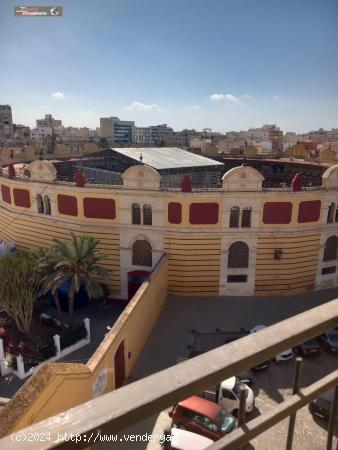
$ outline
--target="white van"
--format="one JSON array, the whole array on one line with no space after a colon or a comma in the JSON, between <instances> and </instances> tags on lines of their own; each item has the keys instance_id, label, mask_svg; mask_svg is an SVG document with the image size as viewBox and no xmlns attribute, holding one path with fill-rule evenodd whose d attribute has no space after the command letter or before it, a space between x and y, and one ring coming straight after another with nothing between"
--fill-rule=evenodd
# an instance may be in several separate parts
<instances>
[{"instance_id":1,"label":"white van","mask_svg":"<svg viewBox=\"0 0 338 450\"><path fill-rule=\"evenodd\" d=\"M177 428L171 428L171 435L170 450L204 450L215 442L211 440L211 439L189 431Z\"/></svg>"},{"instance_id":2,"label":"white van","mask_svg":"<svg viewBox=\"0 0 338 450\"><path fill-rule=\"evenodd\" d=\"M230 378L223 381L218 385L213 388L207 390L203 392L203 398L204 398L219 404L225 409L231 413L237 413L239 409L240 397L240 386L243 385L246 390L246 400L245 409L246 413L250 413L254 409L255 403L255 399L254 394L251 388L245 384L241 382L239 378L234 376Z\"/></svg>"}]
</instances>

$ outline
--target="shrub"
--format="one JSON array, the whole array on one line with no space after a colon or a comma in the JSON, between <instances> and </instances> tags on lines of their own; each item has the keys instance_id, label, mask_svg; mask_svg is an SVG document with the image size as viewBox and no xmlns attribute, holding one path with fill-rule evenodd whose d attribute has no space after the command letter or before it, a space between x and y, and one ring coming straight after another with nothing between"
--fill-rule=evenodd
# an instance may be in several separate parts
<instances>
[{"instance_id":1,"label":"shrub","mask_svg":"<svg viewBox=\"0 0 338 450\"><path fill-rule=\"evenodd\" d=\"M65 333L61 335L60 340L60 342L61 350L70 346L74 344L80 340L85 339L87 336L87 332L86 328L84 324L81 324L81 325L73 329L68 329Z\"/></svg>"},{"instance_id":2,"label":"shrub","mask_svg":"<svg viewBox=\"0 0 338 450\"><path fill-rule=\"evenodd\" d=\"M39 364L56 355L56 351L54 341L53 339L49 339L38 343L32 348L21 349L20 352L23 358L24 368L26 372L31 368ZM17 371L17 365L16 354L6 353L5 357L8 366Z\"/></svg>"}]
</instances>

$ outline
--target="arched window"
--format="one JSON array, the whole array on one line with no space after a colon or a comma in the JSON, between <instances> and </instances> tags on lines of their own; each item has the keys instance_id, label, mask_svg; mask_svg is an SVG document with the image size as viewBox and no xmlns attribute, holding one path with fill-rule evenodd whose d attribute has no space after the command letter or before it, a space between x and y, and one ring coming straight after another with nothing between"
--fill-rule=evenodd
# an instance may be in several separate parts
<instances>
[{"instance_id":1,"label":"arched window","mask_svg":"<svg viewBox=\"0 0 338 450\"><path fill-rule=\"evenodd\" d=\"M43 214L44 214L44 204L42 198L42 197L39 193L36 198L38 213Z\"/></svg>"},{"instance_id":2,"label":"arched window","mask_svg":"<svg viewBox=\"0 0 338 450\"><path fill-rule=\"evenodd\" d=\"M147 204L146 203L143 207L143 224L146 225L152 225L152 209L151 205Z\"/></svg>"},{"instance_id":3,"label":"arched window","mask_svg":"<svg viewBox=\"0 0 338 450\"><path fill-rule=\"evenodd\" d=\"M329 205L328 209L327 222L328 223L333 223L335 216L337 216L336 212L335 211L335 203L331 202Z\"/></svg>"},{"instance_id":4,"label":"arched window","mask_svg":"<svg viewBox=\"0 0 338 450\"><path fill-rule=\"evenodd\" d=\"M133 204L132 205L132 224L136 224L140 225L141 223L141 214L140 205L136 203L135 203Z\"/></svg>"},{"instance_id":5,"label":"arched window","mask_svg":"<svg viewBox=\"0 0 338 450\"><path fill-rule=\"evenodd\" d=\"M44 206L45 214L47 215L51 215L51 204L50 199L48 195L45 195L44 198Z\"/></svg>"},{"instance_id":6,"label":"arched window","mask_svg":"<svg viewBox=\"0 0 338 450\"><path fill-rule=\"evenodd\" d=\"M148 266L152 266L152 248L150 244L150 243L145 240L138 240L133 244L132 253L132 264L135 265Z\"/></svg>"},{"instance_id":7,"label":"arched window","mask_svg":"<svg viewBox=\"0 0 338 450\"><path fill-rule=\"evenodd\" d=\"M239 241L238 241L234 243L229 247L228 262L228 268L247 268L249 264L249 248L247 244L243 242Z\"/></svg>"},{"instance_id":8,"label":"arched window","mask_svg":"<svg viewBox=\"0 0 338 450\"><path fill-rule=\"evenodd\" d=\"M238 228L239 226L239 220L240 212L240 208L236 206L235 206L231 208L230 213L230 219L229 226L232 228Z\"/></svg>"},{"instance_id":9,"label":"arched window","mask_svg":"<svg viewBox=\"0 0 338 450\"><path fill-rule=\"evenodd\" d=\"M246 228L252 227L251 226L251 208L247 207L243 209L242 214L241 223L241 227Z\"/></svg>"},{"instance_id":10,"label":"arched window","mask_svg":"<svg viewBox=\"0 0 338 450\"><path fill-rule=\"evenodd\" d=\"M337 258L337 254L338 238L335 236L331 236L326 240L324 250L323 261L329 261L336 260Z\"/></svg>"}]
</instances>

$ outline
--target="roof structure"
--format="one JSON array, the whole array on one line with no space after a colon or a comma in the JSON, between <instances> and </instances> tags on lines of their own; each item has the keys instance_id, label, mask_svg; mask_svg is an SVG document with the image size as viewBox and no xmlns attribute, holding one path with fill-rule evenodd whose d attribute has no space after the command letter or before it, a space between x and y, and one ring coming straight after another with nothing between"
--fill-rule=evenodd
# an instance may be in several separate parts
<instances>
[{"instance_id":1,"label":"roof structure","mask_svg":"<svg viewBox=\"0 0 338 450\"><path fill-rule=\"evenodd\" d=\"M171 169L187 167L194 167L217 166L224 165L221 162L210 159L206 157L189 152L180 148L172 147L159 147L153 148L153 147L145 148L112 148L112 150L122 155L124 155L140 163L141 162L156 169Z\"/></svg>"}]
</instances>

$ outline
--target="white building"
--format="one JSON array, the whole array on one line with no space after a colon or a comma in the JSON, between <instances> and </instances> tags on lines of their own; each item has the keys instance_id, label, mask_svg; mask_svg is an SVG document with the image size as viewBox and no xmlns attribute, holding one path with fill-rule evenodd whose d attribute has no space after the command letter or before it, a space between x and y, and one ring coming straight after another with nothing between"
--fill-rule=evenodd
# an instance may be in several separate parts
<instances>
[{"instance_id":1,"label":"white building","mask_svg":"<svg viewBox=\"0 0 338 450\"><path fill-rule=\"evenodd\" d=\"M165 124L157 125L146 127L135 127L135 144L142 144L156 146L161 145L165 142L167 137L174 135L174 130Z\"/></svg>"},{"instance_id":2,"label":"white building","mask_svg":"<svg viewBox=\"0 0 338 450\"><path fill-rule=\"evenodd\" d=\"M40 142L44 142L47 136L51 136L53 133L57 136L58 136L63 132L64 128L62 126L60 127L53 127L55 128L47 127L37 127L32 129L30 135L31 139Z\"/></svg>"}]
</instances>

